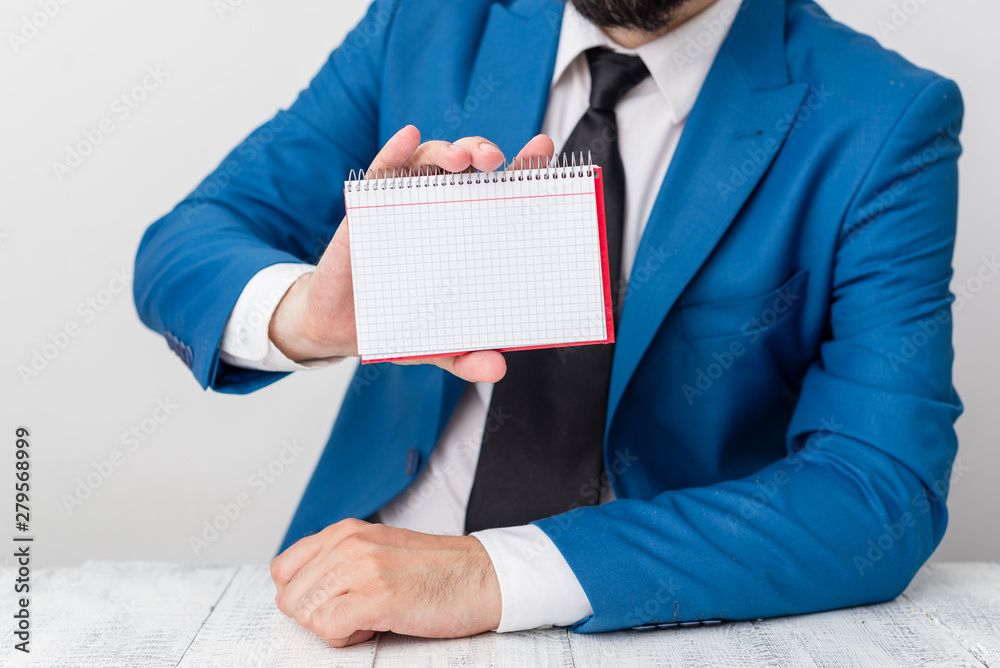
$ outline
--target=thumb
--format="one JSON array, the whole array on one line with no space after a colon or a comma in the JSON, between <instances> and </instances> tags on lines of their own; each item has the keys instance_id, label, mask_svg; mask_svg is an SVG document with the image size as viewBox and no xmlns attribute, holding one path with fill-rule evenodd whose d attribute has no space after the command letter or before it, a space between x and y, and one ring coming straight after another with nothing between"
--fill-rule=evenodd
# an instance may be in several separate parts
<instances>
[{"instance_id":1,"label":"thumb","mask_svg":"<svg viewBox=\"0 0 1000 668\"><path fill-rule=\"evenodd\" d=\"M398 169L404 166L416 150L420 143L420 132L414 125L407 125L397 132L393 137L388 140L372 162L365 178L374 178L377 171L384 170Z\"/></svg>"}]
</instances>

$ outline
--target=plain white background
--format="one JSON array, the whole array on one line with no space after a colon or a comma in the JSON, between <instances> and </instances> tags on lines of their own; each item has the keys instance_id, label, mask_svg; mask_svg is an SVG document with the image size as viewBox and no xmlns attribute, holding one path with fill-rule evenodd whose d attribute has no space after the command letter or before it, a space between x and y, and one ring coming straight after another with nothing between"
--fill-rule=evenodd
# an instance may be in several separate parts
<instances>
[{"instance_id":1,"label":"plain white background","mask_svg":"<svg viewBox=\"0 0 1000 668\"><path fill-rule=\"evenodd\" d=\"M367 0L165 0L127 1L7 0L1 15L0 74L5 98L0 110L0 281L3 304L0 385L0 471L13 471L14 427L25 424L32 430L32 523L36 567L71 565L87 559L134 559L210 563L267 561L273 556L325 441L355 364L295 375L248 397L203 392L162 339L139 324L127 281L143 229L179 201L253 128L290 103L365 10ZM1000 559L995 513L1000 506L1000 456L997 449L1000 279L976 282L977 274L995 278L982 260L1000 254L997 124L1000 4L983 0L824 0L823 5L836 18L878 38L913 61L958 81L966 102L959 233L954 283L968 286L973 297L956 312L956 385L967 407L958 424L961 447L950 502L952 521L935 560ZM57 175L53 162L65 163L67 149L101 126L114 128L75 169ZM201 531L241 493L251 502L212 541ZM10 41L45 3L59 10L24 43ZM25 380L18 371L49 344L45 369ZM149 85L125 116L122 97L145 80ZM197 552L190 544L192 535L206 541ZM142 438L122 437L135 427ZM146 70L160 71L157 83Z\"/></svg>"}]
</instances>

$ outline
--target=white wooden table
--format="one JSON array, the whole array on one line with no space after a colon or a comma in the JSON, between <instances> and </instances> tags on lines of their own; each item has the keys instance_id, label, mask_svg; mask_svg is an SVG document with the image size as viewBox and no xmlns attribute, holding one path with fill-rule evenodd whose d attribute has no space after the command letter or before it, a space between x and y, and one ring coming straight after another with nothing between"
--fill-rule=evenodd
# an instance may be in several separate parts
<instances>
[{"instance_id":1,"label":"white wooden table","mask_svg":"<svg viewBox=\"0 0 1000 668\"><path fill-rule=\"evenodd\" d=\"M486 633L467 639L427 640L384 633L354 648L334 649L278 611L273 601L275 591L266 565L198 567L142 562L87 562L78 567L41 570L33 574L31 655L12 650L13 573L6 568L0 595L0 666L95 667L305 666L386 667L435 666L557 667L658 666L949 666L1000 666L1000 563L936 564L923 568L904 595L889 603L810 615L711 626L585 635L558 628L511 634Z\"/></svg>"}]
</instances>

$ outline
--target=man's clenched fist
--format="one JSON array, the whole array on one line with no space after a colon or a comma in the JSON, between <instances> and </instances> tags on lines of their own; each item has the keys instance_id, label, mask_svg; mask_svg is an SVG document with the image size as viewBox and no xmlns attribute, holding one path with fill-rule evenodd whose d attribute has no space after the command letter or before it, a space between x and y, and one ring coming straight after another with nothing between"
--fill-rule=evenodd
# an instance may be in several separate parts
<instances>
[{"instance_id":1,"label":"man's clenched fist","mask_svg":"<svg viewBox=\"0 0 1000 668\"><path fill-rule=\"evenodd\" d=\"M280 610L322 637L329 645L340 647L366 641L378 630L431 638L463 637L498 628L501 616L501 597L498 579L486 550L475 537L431 535L348 518L326 528L322 532L299 540L271 562L271 574L277 588L276 603Z\"/></svg>"}]
</instances>

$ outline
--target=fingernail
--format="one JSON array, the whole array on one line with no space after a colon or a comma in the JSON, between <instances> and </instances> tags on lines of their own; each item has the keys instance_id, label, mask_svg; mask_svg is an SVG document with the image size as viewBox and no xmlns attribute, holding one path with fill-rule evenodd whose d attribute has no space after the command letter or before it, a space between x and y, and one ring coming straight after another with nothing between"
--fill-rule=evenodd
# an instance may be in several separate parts
<instances>
[{"instance_id":1,"label":"fingernail","mask_svg":"<svg viewBox=\"0 0 1000 668\"><path fill-rule=\"evenodd\" d=\"M479 145L480 150L498 153L503 153L498 147L493 144L486 142L484 142Z\"/></svg>"},{"instance_id":2,"label":"fingernail","mask_svg":"<svg viewBox=\"0 0 1000 668\"><path fill-rule=\"evenodd\" d=\"M449 148L456 151L463 152L469 152L465 149L455 144L449 144L448 147Z\"/></svg>"}]
</instances>

